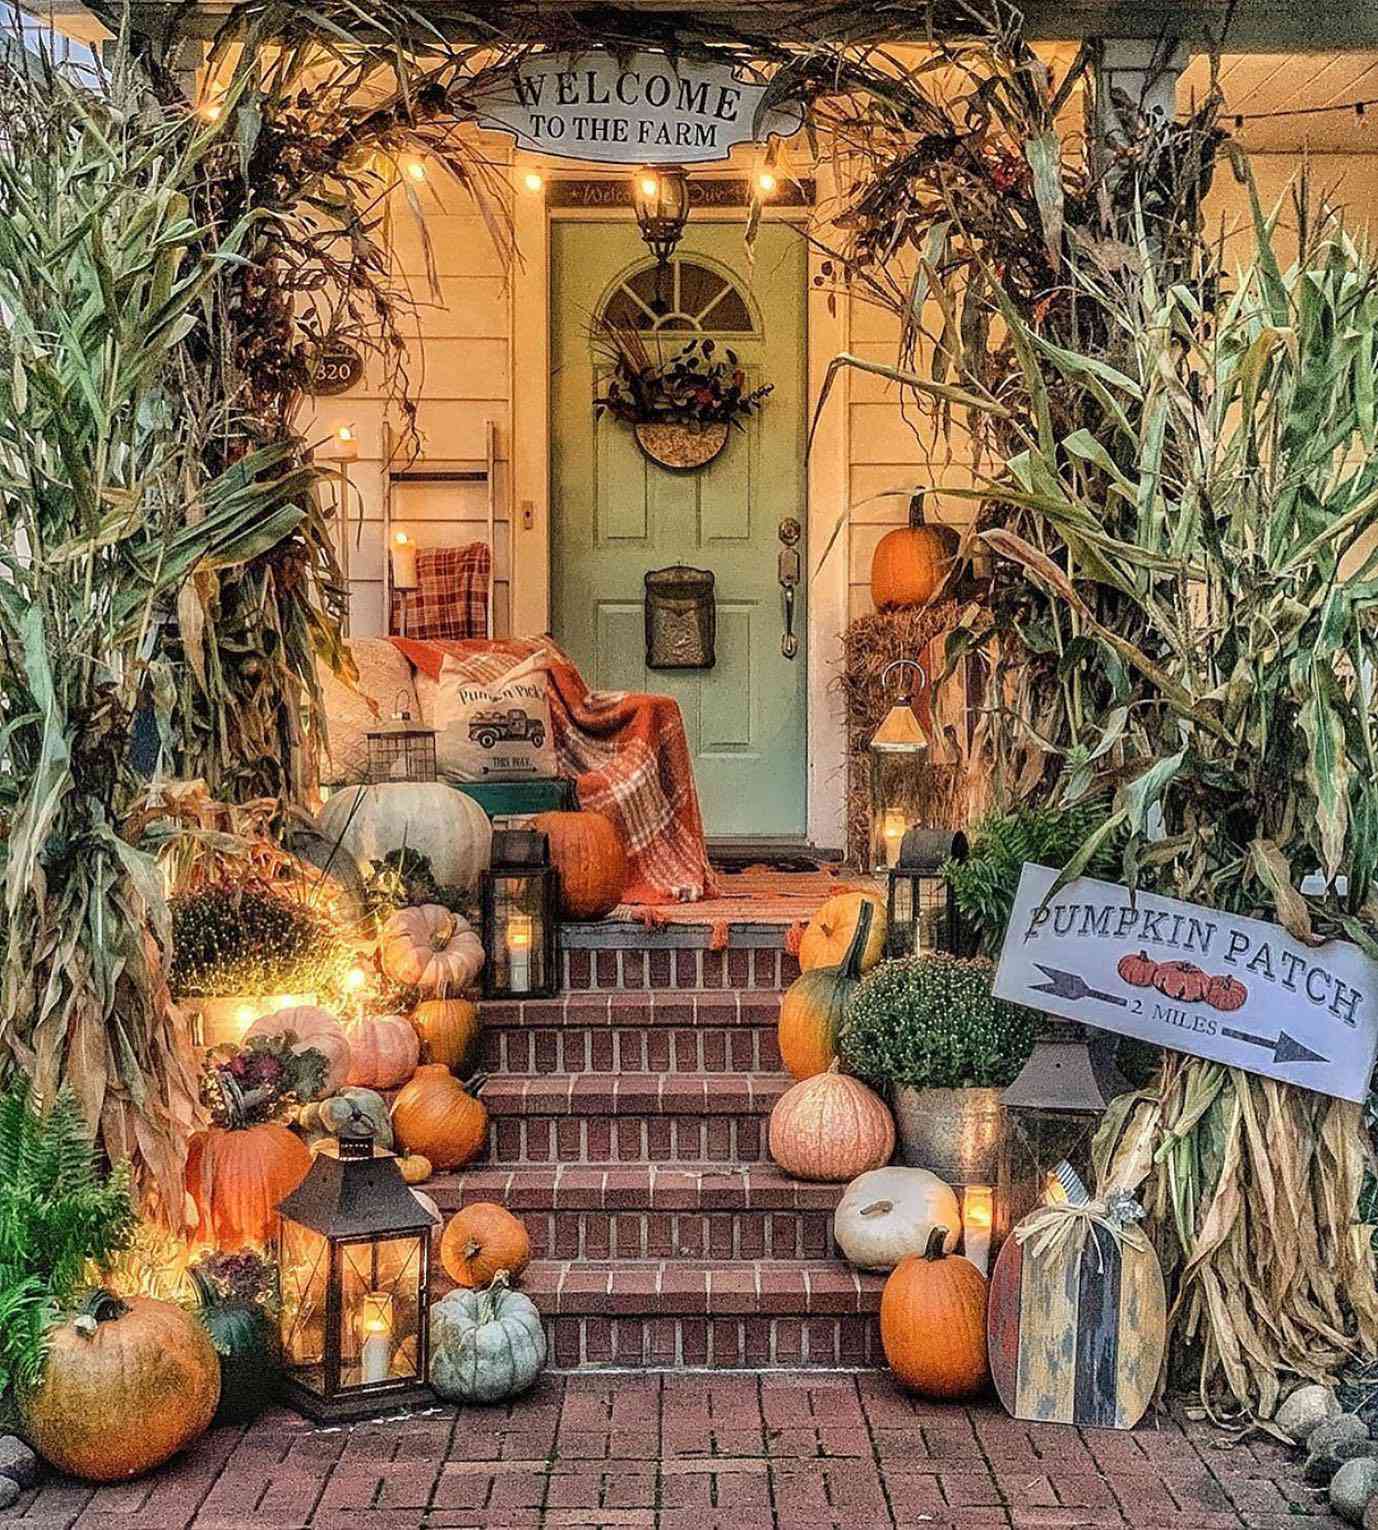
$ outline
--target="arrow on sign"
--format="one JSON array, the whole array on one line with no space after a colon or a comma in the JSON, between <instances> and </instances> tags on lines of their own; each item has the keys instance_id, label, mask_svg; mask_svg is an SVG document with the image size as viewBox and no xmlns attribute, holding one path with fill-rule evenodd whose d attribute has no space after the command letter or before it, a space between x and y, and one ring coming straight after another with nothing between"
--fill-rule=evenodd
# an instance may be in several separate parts
<instances>
[{"instance_id":1,"label":"arrow on sign","mask_svg":"<svg viewBox=\"0 0 1378 1530\"><path fill-rule=\"evenodd\" d=\"M1035 963L1036 967L1050 980L1047 984L1032 985L1031 991L1046 993L1058 998L1074 1002L1092 998L1127 1008L1127 1000L1123 997L1091 988L1080 975Z\"/></svg>"},{"instance_id":2,"label":"arrow on sign","mask_svg":"<svg viewBox=\"0 0 1378 1530\"><path fill-rule=\"evenodd\" d=\"M1222 1027L1221 1035L1272 1051L1274 1064L1302 1062L1328 1062L1327 1058L1294 1039L1284 1031L1274 1039L1229 1027Z\"/></svg>"}]
</instances>

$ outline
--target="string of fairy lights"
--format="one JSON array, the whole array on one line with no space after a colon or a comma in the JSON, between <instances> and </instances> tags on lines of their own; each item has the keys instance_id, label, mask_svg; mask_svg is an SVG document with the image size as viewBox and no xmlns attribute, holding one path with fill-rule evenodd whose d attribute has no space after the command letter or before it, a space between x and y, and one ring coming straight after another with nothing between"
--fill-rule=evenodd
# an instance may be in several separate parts
<instances>
[{"instance_id":1,"label":"string of fairy lights","mask_svg":"<svg viewBox=\"0 0 1378 1530\"><path fill-rule=\"evenodd\" d=\"M1360 124L1366 126L1372 119L1369 113L1378 113L1378 97L1339 103L1282 109L1251 113L1233 113L1233 122L1236 130L1241 130L1251 123L1272 120L1301 118L1344 113L1352 113Z\"/></svg>"}]
</instances>

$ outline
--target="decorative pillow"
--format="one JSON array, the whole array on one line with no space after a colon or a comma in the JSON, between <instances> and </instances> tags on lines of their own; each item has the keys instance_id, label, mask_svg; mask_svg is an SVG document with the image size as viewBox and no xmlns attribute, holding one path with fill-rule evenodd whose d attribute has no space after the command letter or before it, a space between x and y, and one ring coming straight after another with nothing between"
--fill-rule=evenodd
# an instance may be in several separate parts
<instances>
[{"instance_id":1,"label":"decorative pillow","mask_svg":"<svg viewBox=\"0 0 1378 1530\"><path fill-rule=\"evenodd\" d=\"M460 640L488 638L488 596L493 556L488 545L479 541L460 547L419 549L417 556L417 589L411 593L407 607L406 636L418 640ZM402 633L401 600L393 593L392 632Z\"/></svg>"},{"instance_id":2,"label":"decorative pillow","mask_svg":"<svg viewBox=\"0 0 1378 1530\"><path fill-rule=\"evenodd\" d=\"M556 774L556 759L543 655L528 658L496 680L477 679L463 661L447 654L443 662L432 723L437 732L437 769L442 780L466 782L553 779Z\"/></svg>"},{"instance_id":3,"label":"decorative pillow","mask_svg":"<svg viewBox=\"0 0 1378 1530\"><path fill-rule=\"evenodd\" d=\"M367 733L392 716L400 706L419 716L411 665L392 643L382 638L356 638L347 643L359 673L357 690L349 688L326 665L317 666L328 727L328 751L322 751L321 784L331 786L364 783L368 777Z\"/></svg>"}]
</instances>

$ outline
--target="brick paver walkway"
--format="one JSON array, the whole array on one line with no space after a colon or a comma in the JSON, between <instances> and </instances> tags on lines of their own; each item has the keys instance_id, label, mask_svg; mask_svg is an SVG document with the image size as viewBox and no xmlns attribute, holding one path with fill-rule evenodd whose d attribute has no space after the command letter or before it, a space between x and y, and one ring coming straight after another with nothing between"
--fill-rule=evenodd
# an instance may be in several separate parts
<instances>
[{"instance_id":1,"label":"brick paver walkway","mask_svg":"<svg viewBox=\"0 0 1378 1530\"><path fill-rule=\"evenodd\" d=\"M1142 1527L1146 1530L1333 1530L1322 1496L1302 1485L1292 1454L1271 1443L1235 1443L1201 1425L1164 1420L1130 1434L1017 1424L993 1404L968 1408L931 1406L903 1398L883 1376L815 1373L549 1376L509 1407L434 1412L325 1432L284 1411L269 1414L248 1430L218 1429L172 1466L144 1481L97 1490L51 1479L0 1521L9 1530L371 1530L524 1530L528 1527L644 1527L648 1530L976 1530L982 1527Z\"/></svg>"}]
</instances>

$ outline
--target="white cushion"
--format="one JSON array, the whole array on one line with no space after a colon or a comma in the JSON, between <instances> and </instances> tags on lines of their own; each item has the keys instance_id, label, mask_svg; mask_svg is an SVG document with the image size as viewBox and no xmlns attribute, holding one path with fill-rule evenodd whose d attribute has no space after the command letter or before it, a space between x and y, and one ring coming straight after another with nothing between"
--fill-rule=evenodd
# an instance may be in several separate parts
<instances>
[{"instance_id":1,"label":"white cushion","mask_svg":"<svg viewBox=\"0 0 1378 1530\"><path fill-rule=\"evenodd\" d=\"M547 688L546 656L540 653L520 662L496 680L479 680L464 662L448 655L444 658L430 725L436 730L437 771L442 780L462 783L551 779L556 776L556 758Z\"/></svg>"}]
</instances>

